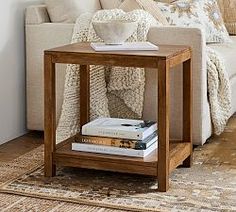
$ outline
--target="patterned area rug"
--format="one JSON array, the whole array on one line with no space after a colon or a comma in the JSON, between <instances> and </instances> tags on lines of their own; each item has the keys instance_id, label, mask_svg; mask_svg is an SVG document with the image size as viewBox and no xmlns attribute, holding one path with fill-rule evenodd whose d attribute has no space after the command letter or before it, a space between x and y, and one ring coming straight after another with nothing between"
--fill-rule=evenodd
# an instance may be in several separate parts
<instances>
[{"instance_id":1,"label":"patterned area rug","mask_svg":"<svg viewBox=\"0 0 236 212\"><path fill-rule=\"evenodd\" d=\"M171 176L171 186L169 191L165 193L160 193L156 192L157 185L154 178L137 175L120 174L109 172L70 168L58 168L56 177L49 179L43 177L43 146L28 153L9 163L0 163L0 195L0 208L7 208L6 201L16 205L20 202L22 207L29 207L26 202L35 202L30 206L38 208L34 211L73 211L80 209L80 211L115 211L119 209L123 211L226 211L236 211L236 117L231 119L226 131L221 136L212 138L202 147L196 148L194 152L194 166L190 169L178 168ZM44 205L48 206L47 210L41 209ZM10 211L20 211L15 209ZM10 194L19 194L20 196Z\"/></svg>"}]
</instances>

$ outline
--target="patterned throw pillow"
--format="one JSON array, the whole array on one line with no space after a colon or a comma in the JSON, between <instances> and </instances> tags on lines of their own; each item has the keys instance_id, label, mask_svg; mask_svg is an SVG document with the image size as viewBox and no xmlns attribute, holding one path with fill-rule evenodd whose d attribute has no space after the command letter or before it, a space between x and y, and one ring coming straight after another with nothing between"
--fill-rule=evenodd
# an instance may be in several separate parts
<instances>
[{"instance_id":1,"label":"patterned throw pillow","mask_svg":"<svg viewBox=\"0 0 236 212\"><path fill-rule=\"evenodd\" d=\"M231 35L236 35L236 0L218 0L219 5L222 13L223 18L225 22L226 27L228 31Z\"/></svg>"},{"instance_id":2,"label":"patterned throw pillow","mask_svg":"<svg viewBox=\"0 0 236 212\"><path fill-rule=\"evenodd\" d=\"M209 42L230 42L231 40L229 36L228 32L225 26L224 21L219 8L218 5L217 0L198 0L199 3L203 12L201 17L204 23L205 27L206 33L208 37Z\"/></svg>"},{"instance_id":3,"label":"patterned throw pillow","mask_svg":"<svg viewBox=\"0 0 236 212\"><path fill-rule=\"evenodd\" d=\"M231 41L228 33L226 29L216 0L178 0L170 4L157 2L157 0L155 0L163 13L164 13L168 21L171 25L191 27L196 27L201 29L205 32L206 38L207 43L211 43L218 42L222 43Z\"/></svg>"}]
</instances>

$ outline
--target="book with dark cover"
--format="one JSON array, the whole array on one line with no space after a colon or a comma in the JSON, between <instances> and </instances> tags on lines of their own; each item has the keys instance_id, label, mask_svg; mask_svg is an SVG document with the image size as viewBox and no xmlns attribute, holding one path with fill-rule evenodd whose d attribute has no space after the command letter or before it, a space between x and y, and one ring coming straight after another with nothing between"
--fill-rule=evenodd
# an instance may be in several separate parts
<instances>
[{"instance_id":1,"label":"book with dark cover","mask_svg":"<svg viewBox=\"0 0 236 212\"><path fill-rule=\"evenodd\" d=\"M153 142L157 140L157 132L155 132L149 136L145 139L140 141L141 140L122 139L116 138L102 137L90 136L78 135L77 134L75 143L81 143L90 144L101 145L117 147L122 148L126 148L140 150L144 150L146 149L153 144Z\"/></svg>"}]
</instances>

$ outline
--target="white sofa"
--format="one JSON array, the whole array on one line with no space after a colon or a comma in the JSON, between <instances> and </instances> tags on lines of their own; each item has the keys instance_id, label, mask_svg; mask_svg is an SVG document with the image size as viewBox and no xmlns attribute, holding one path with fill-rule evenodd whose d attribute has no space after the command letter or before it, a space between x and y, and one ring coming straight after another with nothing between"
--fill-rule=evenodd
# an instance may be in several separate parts
<instances>
[{"instance_id":1,"label":"white sofa","mask_svg":"<svg viewBox=\"0 0 236 212\"><path fill-rule=\"evenodd\" d=\"M73 28L73 24L59 23L51 23L47 11L46 6L43 5L29 6L26 11L26 38L27 60L27 127L31 130L43 130L43 50L69 43L71 39ZM193 138L194 144L202 144L212 135L212 127L209 107L207 95L207 82L206 59L205 50L206 46L204 37L199 29L189 28L167 27L155 27L150 29L148 36L148 40L156 44L178 44L191 45L193 52ZM181 117L182 111L181 72L171 72L171 138L180 138L182 124ZM236 53L236 37L232 37L233 44L212 44L211 47L219 51L225 60L228 74L229 74L232 93L232 115L236 110L236 61L234 57ZM156 117L157 107L157 87L155 74L155 70L146 70L146 86L143 119L152 119ZM57 117L59 117L63 98L63 92L65 69L65 65L58 65L57 78Z\"/></svg>"}]
</instances>

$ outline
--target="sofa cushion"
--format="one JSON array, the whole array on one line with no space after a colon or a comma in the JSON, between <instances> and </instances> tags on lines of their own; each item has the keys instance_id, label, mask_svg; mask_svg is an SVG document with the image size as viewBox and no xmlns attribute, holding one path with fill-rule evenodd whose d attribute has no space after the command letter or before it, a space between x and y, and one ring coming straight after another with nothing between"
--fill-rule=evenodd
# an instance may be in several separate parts
<instances>
[{"instance_id":1,"label":"sofa cushion","mask_svg":"<svg viewBox=\"0 0 236 212\"><path fill-rule=\"evenodd\" d=\"M124 0L100 0L102 9L111 9L118 8Z\"/></svg>"},{"instance_id":2,"label":"sofa cushion","mask_svg":"<svg viewBox=\"0 0 236 212\"><path fill-rule=\"evenodd\" d=\"M75 22L77 17L83 13L86 12L94 12L100 9L101 9L100 1L98 0L86 0L88 1L80 0L45 0L45 3L52 23L53 22L58 22L73 23Z\"/></svg>"},{"instance_id":3,"label":"sofa cushion","mask_svg":"<svg viewBox=\"0 0 236 212\"><path fill-rule=\"evenodd\" d=\"M26 8L25 17L25 23L26 25L35 24L40 24L50 22L50 19L48 14L47 9L45 5L32 5Z\"/></svg>"},{"instance_id":4,"label":"sofa cushion","mask_svg":"<svg viewBox=\"0 0 236 212\"><path fill-rule=\"evenodd\" d=\"M120 4L119 9L121 9L126 12L130 12L130 11L138 9L142 9L142 6L135 0L124 0L124 2Z\"/></svg>"},{"instance_id":5,"label":"sofa cushion","mask_svg":"<svg viewBox=\"0 0 236 212\"><path fill-rule=\"evenodd\" d=\"M169 25L167 20L166 18L161 11L156 3L152 0L125 0L120 6L119 8L125 11L125 12L129 12L136 9L143 9L148 12L157 20L162 24L165 25Z\"/></svg>"},{"instance_id":6,"label":"sofa cushion","mask_svg":"<svg viewBox=\"0 0 236 212\"><path fill-rule=\"evenodd\" d=\"M100 0L102 8L103 9L112 9L117 8L126 0ZM170 3L174 1L175 0L156 0L161 2ZM130 3L125 3L128 4Z\"/></svg>"},{"instance_id":7,"label":"sofa cushion","mask_svg":"<svg viewBox=\"0 0 236 212\"><path fill-rule=\"evenodd\" d=\"M236 47L236 36L231 36L232 43L228 44L227 43L223 44L209 44L208 46L212 48L218 52L222 57L224 60L226 68L226 70L228 74L230 79L236 77L236 61L235 57Z\"/></svg>"}]
</instances>

